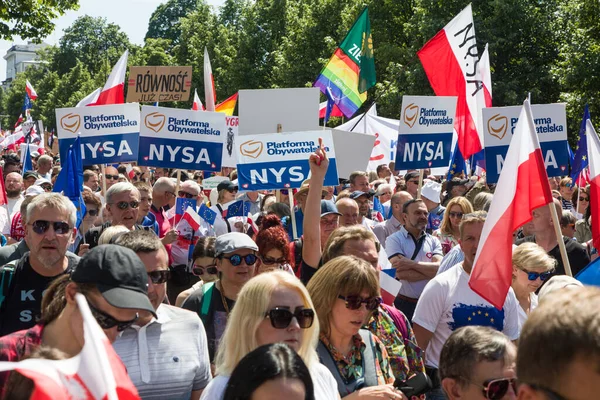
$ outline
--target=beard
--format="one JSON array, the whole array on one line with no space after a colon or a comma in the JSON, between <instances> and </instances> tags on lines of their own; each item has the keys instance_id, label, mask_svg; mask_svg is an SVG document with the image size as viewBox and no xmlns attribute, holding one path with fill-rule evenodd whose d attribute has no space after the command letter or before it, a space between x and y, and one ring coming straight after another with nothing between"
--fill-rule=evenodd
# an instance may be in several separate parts
<instances>
[{"instance_id":1,"label":"beard","mask_svg":"<svg viewBox=\"0 0 600 400\"><path fill-rule=\"evenodd\" d=\"M6 191L8 199L9 198L15 198L19 196L21 192L21 190L11 190L7 189Z\"/></svg>"}]
</instances>

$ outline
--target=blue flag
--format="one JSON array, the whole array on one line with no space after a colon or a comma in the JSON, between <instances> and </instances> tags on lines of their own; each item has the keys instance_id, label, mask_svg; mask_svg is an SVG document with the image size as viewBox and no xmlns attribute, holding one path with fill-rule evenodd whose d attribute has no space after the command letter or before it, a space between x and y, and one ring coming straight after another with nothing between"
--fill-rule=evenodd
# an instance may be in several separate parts
<instances>
[{"instance_id":1,"label":"blue flag","mask_svg":"<svg viewBox=\"0 0 600 400\"><path fill-rule=\"evenodd\" d=\"M326 125L330 117L331 113L332 110L335 103L335 99L332 92L330 87L327 87L326 92L327 101L326 110L324 118L324 125Z\"/></svg>"},{"instance_id":2,"label":"blue flag","mask_svg":"<svg viewBox=\"0 0 600 400\"><path fill-rule=\"evenodd\" d=\"M228 218L236 216L240 216L244 217L248 215L249 209L249 205L244 202L243 200L239 200L230 205L227 210L227 218Z\"/></svg>"},{"instance_id":3,"label":"blue flag","mask_svg":"<svg viewBox=\"0 0 600 400\"><path fill-rule=\"evenodd\" d=\"M588 158L586 130L586 124L590 117L589 108L587 104L586 105L584 111L583 119L580 126L579 134L579 138L574 156L574 161L572 165L571 176L572 182L571 186L575 184L580 174L588 165Z\"/></svg>"},{"instance_id":4,"label":"blue flag","mask_svg":"<svg viewBox=\"0 0 600 400\"><path fill-rule=\"evenodd\" d=\"M471 170L473 174L473 172L477 166L485 170L486 169L485 160L485 149L483 149L471 156Z\"/></svg>"},{"instance_id":5,"label":"blue flag","mask_svg":"<svg viewBox=\"0 0 600 400\"><path fill-rule=\"evenodd\" d=\"M76 227L79 227L85 215L86 209L82 196L83 184L83 177L80 139L79 135L73 144L69 148L67 154L67 159L62 162L62 168L54 184L53 191L59 193L61 192L72 201L77 209L77 218Z\"/></svg>"},{"instance_id":6,"label":"blue flag","mask_svg":"<svg viewBox=\"0 0 600 400\"><path fill-rule=\"evenodd\" d=\"M22 107L22 111L25 113L27 113L27 109L28 110L32 108L32 103L30 98L28 94L26 92L25 96L24 103Z\"/></svg>"},{"instance_id":7,"label":"blue flag","mask_svg":"<svg viewBox=\"0 0 600 400\"><path fill-rule=\"evenodd\" d=\"M379 213L380 214L382 219L386 219L384 208L379 199L376 195L373 199L373 210Z\"/></svg>"},{"instance_id":8,"label":"blue flag","mask_svg":"<svg viewBox=\"0 0 600 400\"><path fill-rule=\"evenodd\" d=\"M202 203L199 209L198 215L211 225L214 225L215 220L217 216L217 213L209 208L206 204Z\"/></svg>"},{"instance_id":9,"label":"blue flag","mask_svg":"<svg viewBox=\"0 0 600 400\"><path fill-rule=\"evenodd\" d=\"M22 161L23 166L22 175L29 171L34 171L33 165L32 164L30 152L30 147L28 143L25 150L23 162Z\"/></svg>"},{"instance_id":10,"label":"blue flag","mask_svg":"<svg viewBox=\"0 0 600 400\"><path fill-rule=\"evenodd\" d=\"M457 142L452 153L451 158L451 163L449 167L448 175L447 176L447 180L451 180L455 174L463 173L467 174L466 167L466 163L461 153Z\"/></svg>"},{"instance_id":11,"label":"blue flag","mask_svg":"<svg viewBox=\"0 0 600 400\"><path fill-rule=\"evenodd\" d=\"M574 277L583 284L585 285L600 286L600 257L597 258L589 264Z\"/></svg>"}]
</instances>

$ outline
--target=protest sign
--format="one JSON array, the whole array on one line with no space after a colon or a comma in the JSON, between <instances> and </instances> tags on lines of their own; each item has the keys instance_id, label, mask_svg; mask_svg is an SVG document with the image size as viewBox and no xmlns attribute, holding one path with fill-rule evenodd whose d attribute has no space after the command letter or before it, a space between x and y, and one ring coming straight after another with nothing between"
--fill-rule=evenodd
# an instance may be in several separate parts
<instances>
[{"instance_id":1,"label":"protest sign","mask_svg":"<svg viewBox=\"0 0 600 400\"><path fill-rule=\"evenodd\" d=\"M338 182L337 168L333 141L331 132L327 130L296 132L291 133L258 135L251 138L240 137L240 144L238 148L238 182L241 190L270 190L277 189L298 188L305 179L309 178L310 172L308 161L309 156L318 148L320 136L323 140L323 144L329 160L329 167L325 177L324 186L336 186Z\"/></svg>"},{"instance_id":2,"label":"protest sign","mask_svg":"<svg viewBox=\"0 0 600 400\"><path fill-rule=\"evenodd\" d=\"M331 132L333 136L334 145L338 156L336 159L338 176L340 178L348 178L352 172L359 170L366 170L376 137L372 135L356 132L350 132L333 129Z\"/></svg>"},{"instance_id":3,"label":"protest sign","mask_svg":"<svg viewBox=\"0 0 600 400\"><path fill-rule=\"evenodd\" d=\"M236 145L237 141L239 124L239 117L235 116L229 116L225 118L226 122L226 128L225 139L223 148L223 152L222 167L230 167L235 168L237 161L237 149Z\"/></svg>"},{"instance_id":4,"label":"protest sign","mask_svg":"<svg viewBox=\"0 0 600 400\"><path fill-rule=\"evenodd\" d=\"M138 152L140 121L139 105L135 103L126 104L56 109L57 132L58 136L60 156L61 160L65 160L69 149L79 133L81 137L82 157L83 165L116 163L134 161L138 161Z\"/></svg>"},{"instance_id":5,"label":"protest sign","mask_svg":"<svg viewBox=\"0 0 600 400\"><path fill-rule=\"evenodd\" d=\"M533 105L531 107L548 177L567 175L568 171L569 156L568 151L566 109L565 104L557 103L555 104ZM498 179L515 128L522 108L520 105L511 107L496 107L483 109L483 121L486 167L486 179L488 183L496 183Z\"/></svg>"},{"instance_id":6,"label":"protest sign","mask_svg":"<svg viewBox=\"0 0 600 400\"><path fill-rule=\"evenodd\" d=\"M398 139L395 166L396 170L413 169L420 169L436 167L445 167L449 165L457 99L455 96L403 96L402 111L398 132Z\"/></svg>"},{"instance_id":7,"label":"protest sign","mask_svg":"<svg viewBox=\"0 0 600 400\"><path fill-rule=\"evenodd\" d=\"M191 110L147 106L143 106L141 115L140 140L140 156L137 164L144 166L212 171L219 171L221 168L224 140L226 136L225 123L225 114L212 112L199 112Z\"/></svg>"},{"instance_id":8,"label":"protest sign","mask_svg":"<svg viewBox=\"0 0 600 400\"><path fill-rule=\"evenodd\" d=\"M191 90L192 66L132 66L130 69L127 94L127 102L162 102L185 101L189 100Z\"/></svg>"}]
</instances>

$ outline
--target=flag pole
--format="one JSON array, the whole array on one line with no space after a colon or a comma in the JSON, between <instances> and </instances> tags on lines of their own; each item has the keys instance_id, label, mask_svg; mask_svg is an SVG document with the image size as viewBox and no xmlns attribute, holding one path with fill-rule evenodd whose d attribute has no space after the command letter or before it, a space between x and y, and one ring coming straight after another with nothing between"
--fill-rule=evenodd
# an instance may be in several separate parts
<instances>
[{"instance_id":1,"label":"flag pole","mask_svg":"<svg viewBox=\"0 0 600 400\"><path fill-rule=\"evenodd\" d=\"M294 240L298 238L297 231L297 224L295 216L293 200L293 189L289 187L288 192L288 198L289 206L291 211L292 231L292 235ZM282 124L277 124L277 133L282 133ZM277 193L280 194L280 192L278 189ZM324 125L323 130L325 130L325 126Z\"/></svg>"},{"instance_id":2,"label":"flag pole","mask_svg":"<svg viewBox=\"0 0 600 400\"><path fill-rule=\"evenodd\" d=\"M181 171L179 168L177 171L177 176L176 189L175 193L177 197L181 181Z\"/></svg>"},{"instance_id":3,"label":"flag pole","mask_svg":"<svg viewBox=\"0 0 600 400\"><path fill-rule=\"evenodd\" d=\"M560 252L565 271L568 276L573 277L572 271L570 265L567 255L566 249L563 238L562 233L560 229L560 223L557 212L554 202L551 202L548 206L550 210L551 215Z\"/></svg>"},{"instance_id":4,"label":"flag pole","mask_svg":"<svg viewBox=\"0 0 600 400\"><path fill-rule=\"evenodd\" d=\"M417 199L421 199L421 192L423 184L423 173L424 173L423 169L420 169L419 172L419 182L418 186Z\"/></svg>"},{"instance_id":5,"label":"flag pole","mask_svg":"<svg viewBox=\"0 0 600 400\"><path fill-rule=\"evenodd\" d=\"M106 168L106 164L101 164L102 182L103 194L105 198L105 202L106 200L106 174L105 172Z\"/></svg>"}]
</instances>

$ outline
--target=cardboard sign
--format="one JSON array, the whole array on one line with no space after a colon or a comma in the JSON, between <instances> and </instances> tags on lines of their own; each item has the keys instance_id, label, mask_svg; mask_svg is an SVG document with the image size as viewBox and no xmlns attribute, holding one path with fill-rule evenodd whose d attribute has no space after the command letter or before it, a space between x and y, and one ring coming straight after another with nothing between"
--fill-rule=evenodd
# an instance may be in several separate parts
<instances>
[{"instance_id":1,"label":"cardboard sign","mask_svg":"<svg viewBox=\"0 0 600 400\"><path fill-rule=\"evenodd\" d=\"M119 163L138 160L138 152L140 121L139 105L135 102L126 104L56 109L57 132L59 145L60 159L65 161L68 149L79 133L81 135L82 157L83 165Z\"/></svg>"},{"instance_id":2,"label":"cardboard sign","mask_svg":"<svg viewBox=\"0 0 600 400\"><path fill-rule=\"evenodd\" d=\"M278 125L281 125L281 132L311 131L320 129L319 122L319 98L320 92L318 88L288 88L282 89L239 90L239 117L240 123L239 136L252 135L278 132Z\"/></svg>"},{"instance_id":3,"label":"cardboard sign","mask_svg":"<svg viewBox=\"0 0 600 400\"><path fill-rule=\"evenodd\" d=\"M127 94L127 102L162 102L185 101L189 100L191 90L192 66L150 66L142 67L133 65L130 69Z\"/></svg>"},{"instance_id":4,"label":"cardboard sign","mask_svg":"<svg viewBox=\"0 0 600 400\"><path fill-rule=\"evenodd\" d=\"M266 190L296 188L300 187L303 181L311 176L308 161L309 156L317 149L319 136L323 138L323 144L329 159L329 165L324 182L324 186L336 186L338 182L337 167L333 141L331 132L327 130L261 135L253 137L240 137L240 143L238 147L238 182L240 190Z\"/></svg>"},{"instance_id":5,"label":"cardboard sign","mask_svg":"<svg viewBox=\"0 0 600 400\"><path fill-rule=\"evenodd\" d=\"M450 161L451 151L451 146L457 101L457 97L453 96L444 97L440 96L403 96L401 119L399 123L397 149L395 161L395 170L414 169L420 169L436 167L447 167Z\"/></svg>"},{"instance_id":6,"label":"cardboard sign","mask_svg":"<svg viewBox=\"0 0 600 400\"><path fill-rule=\"evenodd\" d=\"M566 106L563 102L555 104L533 105L531 107L538 136L548 176L550 177L567 175L568 171L569 156L568 152ZM509 145L521 111L521 105L511 107L496 107L483 109L483 124L486 166L486 178L488 183L497 183Z\"/></svg>"},{"instance_id":7,"label":"cardboard sign","mask_svg":"<svg viewBox=\"0 0 600 400\"><path fill-rule=\"evenodd\" d=\"M143 106L141 114L140 141L140 155L138 165L169 168L190 169L208 171L220 171L225 137L225 113L205 112L161 107Z\"/></svg>"},{"instance_id":8,"label":"cardboard sign","mask_svg":"<svg viewBox=\"0 0 600 400\"><path fill-rule=\"evenodd\" d=\"M369 163L369 159L376 139L375 135L371 135L357 132L349 132L336 129L331 130L337 155L336 159L338 178L349 178L351 173L358 170L365 171Z\"/></svg>"},{"instance_id":9,"label":"cardboard sign","mask_svg":"<svg viewBox=\"0 0 600 400\"><path fill-rule=\"evenodd\" d=\"M224 143L223 150L222 167L230 167L235 168L237 161L237 149L236 144L238 139L239 117L235 116L227 117L225 118L226 122L226 130Z\"/></svg>"}]
</instances>

